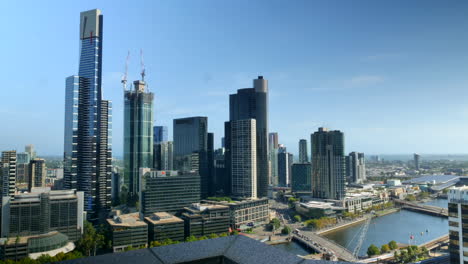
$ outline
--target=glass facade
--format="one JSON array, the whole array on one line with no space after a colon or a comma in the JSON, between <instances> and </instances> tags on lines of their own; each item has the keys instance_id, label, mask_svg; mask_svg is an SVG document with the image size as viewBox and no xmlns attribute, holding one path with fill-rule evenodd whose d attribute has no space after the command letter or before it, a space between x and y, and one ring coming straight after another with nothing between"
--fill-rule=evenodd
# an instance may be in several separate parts
<instances>
[{"instance_id":1,"label":"glass facade","mask_svg":"<svg viewBox=\"0 0 468 264\"><path fill-rule=\"evenodd\" d=\"M102 100L101 82L102 62L103 20L100 10L96 9L80 13L80 44L79 67L78 76L71 76L66 79L64 151L64 189L75 189L85 192L85 203L84 207L87 212L88 220L93 222L104 217L110 209L111 145L110 133L111 127L111 105L109 101Z\"/></svg>"},{"instance_id":2,"label":"glass facade","mask_svg":"<svg viewBox=\"0 0 468 264\"><path fill-rule=\"evenodd\" d=\"M154 143L156 143L168 141L168 128L165 126L154 126Z\"/></svg>"},{"instance_id":3,"label":"glass facade","mask_svg":"<svg viewBox=\"0 0 468 264\"><path fill-rule=\"evenodd\" d=\"M293 164L292 165L292 174L291 183L292 191L295 192L311 192L311 184L312 172L312 168L310 163L295 163Z\"/></svg>"},{"instance_id":4,"label":"glass facade","mask_svg":"<svg viewBox=\"0 0 468 264\"><path fill-rule=\"evenodd\" d=\"M131 91L125 91L124 98L124 161L125 165L124 182L131 194L138 194L140 185L139 176L139 168L153 168L153 101L154 95L152 93L145 91L145 83L142 81L134 81L135 90Z\"/></svg>"}]
</instances>

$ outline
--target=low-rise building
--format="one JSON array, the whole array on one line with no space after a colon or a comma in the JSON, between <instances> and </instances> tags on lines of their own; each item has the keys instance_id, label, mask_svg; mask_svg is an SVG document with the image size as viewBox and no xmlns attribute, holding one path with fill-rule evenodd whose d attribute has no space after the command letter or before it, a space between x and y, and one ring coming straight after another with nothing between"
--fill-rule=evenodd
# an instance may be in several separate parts
<instances>
[{"instance_id":1,"label":"low-rise building","mask_svg":"<svg viewBox=\"0 0 468 264\"><path fill-rule=\"evenodd\" d=\"M113 251L116 252L124 251L126 248L131 247L137 248L140 247L146 247L148 243L148 227L147 223L140 219L140 213L130 213L132 214L119 215L115 216L111 219L106 219L110 227Z\"/></svg>"},{"instance_id":2,"label":"low-rise building","mask_svg":"<svg viewBox=\"0 0 468 264\"><path fill-rule=\"evenodd\" d=\"M211 234L218 234L228 232L230 227L229 207L224 205L204 204L193 204L189 207L185 207L181 217L185 223L185 237L192 236L192 235L197 237L202 236L207 236Z\"/></svg>"},{"instance_id":3,"label":"low-rise building","mask_svg":"<svg viewBox=\"0 0 468 264\"><path fill-rule=\"evenodd\" d=\"M148 241L162 241L166 239L170 239L174 241L183 241L185 237L184 232L184 220L172 215L165 212L158 212L144 218L144 220L148 225Z\"/></svg>"},{"instance_id":4,"label":"low-rise building","mask_svg":"<svg viewBox=\"0 0 468 264\"><path fill-rule=\"evenodd\" d=\"M336 206L333 202L313 201L306 202L295 203L295 210L300 214L306 217L311 218L331 217L335 217L340 214L342 214L345 210L345 208Z\"/></svg>"},{"instance_id":5,"label":"low-rise building","mask_svg":"<svg viewBox=\"0 0 468 264\"><path fill-rule=\"evenodd\" d=\"M75 249L74 243L69 240L68 236L56 231L53 231L45 234L26 236L21 236L6 238L0 238L0 259L5 260L13 260L17 261L23 258L28 257L32 259L36 259L42 255L47 255L54 256L59 253L67 253Z\"/></svg>"},{"instance_id":6,"label":"low-rise building","mask_svg":"<svg viewBox=\"0 0 468 264\"><path fill-rule=\"evenodd\" d=\"M267 198L261 198L259 199L254 199L244 200L229 202L225 201L221 202L208 200L204 200L203 203L208 204L213 204L224 205L229 207L230 227L243 229L260 224L265 223L269 221L269 202Z\"/></svg>"}]
</instances>

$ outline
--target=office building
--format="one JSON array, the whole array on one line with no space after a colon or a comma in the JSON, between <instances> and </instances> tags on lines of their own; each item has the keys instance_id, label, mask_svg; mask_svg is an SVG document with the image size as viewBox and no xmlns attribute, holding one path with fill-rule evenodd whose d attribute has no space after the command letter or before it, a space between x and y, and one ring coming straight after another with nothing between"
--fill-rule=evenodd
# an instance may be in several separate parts
<instances>
[{"instance_id":1,"label":"office building","mask_svg":"<svg viewBox=\"0 0 468 264\"><path fill-rule=\"evenodd\" d=\"M229 121L225 123L226 166L228 173L231 173L232 155L231 147L233 139L231 137L231 122L239 120L252 119L256 120L256 136L257 174L257 197L266 197L268 194L269 175L268 142L268 82L261 75L253 81L253 88L239 89L236 94L230 94L230 114Z\"/></svg>"},{"instance_id":2,"label":"office building","mask_svg":"<svg viewBox=\"0 0 468 264\"><path fill-rule=\"evenodd\" d=\"M201 197L204 198L208 196L209 190L209 177L207 156L208 148L208 121L207 117L187 117L189 118L174 119L173 124L174 154L174 169L182 171L198 171L200 175L200 187Z\"/></svg>"},{"instance_id":3,"label":"office building","mask_svg":"<svg viewBox=\"0 0 468 264\"><path fill-rule=\"evenodd\" d=\"M414 162L415 170L420 170L420 155L415 153L414 156Z\"/></svg>"},{"instance_id":4,"label":"office building","mask_svg":"<svg viewBox=\"0 0 468 264\"><path fill-rule=\"evenodd\" d=\"M45 187L46 173L46 166L45 161L46 160L37 158L32 160L31 160L29 168L29 176L30 174L28 185L28 189L31 193L32 188L39 187Z\"/></svg>"},{"instance_id":5,"label":"office building","mask_svg":"<svg viewBox=\"0 0 468 264\"><path fill-rule=\"evenodd\" d=\"M185 207L200 201L200 177L198 172L159 171L148 168L143 168L140 170L142 181L141 180L140 196L140 211L143 216L148 216L155 212L166 212L174 214L179 212Z\"/></svg>"},{"instance_id":6,"label":"office building","mask_svg":"<svg viewBox=\"0 0 468 264\"><path fill-rule=\"evenodd\" d=\"M120 194L121 188L123 184L123 177L121 177L121 175L118 169L114 168L112 173L111 182L111 187L112 185L111 192L111 198L113 203L116 204L120 203Z\"/></svg>"},{"instance_id":7,"label":"office building","mask_svg":"<svg viewBox=\"0 0 468 264\"><path fill-rule=\"evenodd\" d=\"M136 248L143 247L147 247L148 243L148 226L146 222L140 219L139 213L132 213L130 214L117 215L110 219L106 220L110 228L112 244L113 252L121 252L130 247Z\"/></svg>"},{"instance_id":8,"label":"office building","mask_svg":"<svg viewBox=\"0 0 468 264\"><path fill-rule=\"evenodd\" d=\"M299 163L305 163L309 162L307 147L307 140L305 139L301 139L299 142Z\"/></svg>"},{"instance_id":9,"label":"office building","mask_svg":"<svg viewBox=\"0 0 468 264\"><path fill-rule=\"evenodd\" d=\"M295 163L292 165L292 169L291 186L292 192L311 192L312 190L311 182L312 180L312 167L310 163Z\"/></svg>"},{"instance_id":10,"label":"office building","mask_svg":"<svg viewBox=\"0 0 468 264\"><path fill-rule=\"evenodd\" d=\"M340 200L345 198L345 168L344 145L344 134L338 130L330 131L325 128L319 128L319 130L311 135L312 155L312 195L317 198Z\"/></svg>"},{"instance_id":11,"label":"office building","mask_svg":"<svg viewBox=\"0 0 468 264\"><path fill-rule=\"evenodd\" d=\"M34 191L32 193L18 194L11 197L3 197L3 204L1 222L2 229L1 232L1 237L16 237L38 235L56 231L67 236L70 241L75 241L79 239L83 230L83 193L71 190L63 190L51 191L47 189L37 189L38 192Z\"/></svg>"},{"instance_id":12,"label":"office building","mask_svg":"<svg viewBox=\"0 0 468 264\"><path fill-rule=\"evenodd\" d=\"M450 263L454 264L458 263L462 264L468 262L468 239L465 227L468 220L468 189L467 185L462 187L454 187L449 190L448 195L448 213L449 219L448 223L449 235L449 245Z\"/></svg>"},{"instance_id":13,"label":"office building","mask_svg":"<svg viewBox=\"0 0 468 264\"><path fill-rule=\"evenodd\" d=\"M294 162L294 158L293 154L288 152L288 172L289 180L289 184L291 183L292 171L292 166Z\"/></svg>"},{"instance_id":14,"label":"office building","mask_svg":"<svg viewBox=\"0 0 468 264\"><path fill-rule=\"evenodd\" d=\"M174 166L173 165L173 141L164 141L160 142L154 143L154 168L158 170L173 170Z\"/></svg>"},{"instance_id":15,"label":"office building","mask_svg":"<svg viewBox=\"0 0 468 264\"><path fill-rule=\"evenodd\" d=\"M88 220L94 223L103 223L110 209L111 201L111 167L112 155L111 127L112 107L110 102L102 99L102 87L103 17L100 10L96 9L80 13L80 29L79 33L80 43L79 66L78 75L71 76L66 79L65 106L64 157L64 188L83 191L85 196L85 208Z\"/></svg>"},{"instance_id":16,"label":"office building","mask_svg":"<svg viewBox=\"0 0 468 264\"><path fill-rule=\"evenodd\" d=\"M215 177L214 175L215 182L214 180L215 195L230 195L231 191L231 181L230 174L226 172L225 163L225 149L223 148L219 148L214 151L214 171Z\"/></svg>"},{"instance_id":17,"label":"office building","mask_svg":"<svg viewBox=\"0 0 468 264\"><path fill-rule=\"evenodd\" d=\"M239 229L243 230L269 222L269 203L268 198L261 198L259 199L236 200L232 202L222 201L203 200L203 204L213 204L229 206L230 226L235 229Z\"/></svg>"},{"instance_id":18,"label":"office building","mask_svg":"<svg viewBox=\"0 0 468 264\"><path fill-rule=\"evenodd\" d=\"M284 187L288 187L290 183L289 180L290 180L289 171L289 159L287 149L282 145L280 145L278 149L278 156L277 154L278 163L277 168L278 166L278 186Z\"/></svg>"},{"instance_id":19,"label":"office building","mask_svg":"<svg viewBox=\"0 0 468 264\"><path fill-rule=\"evenodd\" d=\"M17 184L30 182L29 181L29 165L31 158L30 159L30 154L27 152L19 152L21 153L17 153L16 174L16 180Z\"/></svg>"},{"instance_id":20,"label":"office building","mask_svg":"<svg viewBox=\"0 0 468 264\"><path fill-rule=\"evenodd\" d=\"M365 160L364 153L351 152L346 158L346 176L347 176L350 183L364 183L366 179L365 162Z\"/></svg>"},{"instance_id":21,"label":"office building","mask_svg":"<svg viewBox=\"0 0 468 264\"><path fill-rule=\"evenodd\" d=\"M247 198L252 199L257 197L257 171L256 138L256 119L246 119L244 120L239 120L231 121L231 165L231 171L232 183L231 190L232 196L240 198Z\"/></svg>"},{"instance_id":22,"label":"office building","mask_svg":"<svg viewBox=\"0 0 468 264\"><path fill-rule=\"evenodd\" d=\"M162 241L166 239L170 239L173 241L184 241L185 236L184 231L184 221L181 219L165 212L157 212L159 213L154 213L144 218L144 220L148 225L148 241Z\"/></svg>"},{"instance_id":23,"label":"office building","mask_svg":"<svg viewBox=\"0 0 468 264\"><path fill-rule=\"evenodd\" d=\"M224 205L204 204L196 203L184 208L184 211L181 216L185 223L185 237L194 236L198 237L203 236L208 236L211 234L217 234L229 232L230 224L229 207Z\"/></svg>"},{"instance_id":24,"label":"office building","mask_svg":"<svg viewBox=\"0 0 468 264\"><path fill-rule=\"evenodd\" d=\"M208 184L207 182L208 188L208 196L212 196L216 194L216 185L214 161L214 133L208 133L207 136L207 156L206 154L207 160L207 172Z\"/></svg>"},{"instance_id":25,"label":"office building","mask_svg":"<svg viewBox=\"0 0 468 264\"><path fill-rule=\"evenodd\" d=\"M128 190L130 197L137 195L139 191L139 168L153 168L153 104L154 94L148 91L146 87L146 83L142 80L138 80L133 83L134 90L128 90L124 92L124 165L125 169L124 174L124 183Z\"/></svg>"},{"instance_id":26,"label":"office building","mask_svg":"<svg viewBox=\"0 0 468 264\"><path fill-rule=\"evenodd\" d=\"M274 132L275 133L269 133L269 165L270 169L269 170L270 176L270 180L269 184L274 185L272 186L277 186L279 182L278 181L278 133Z\"/></svg>"},{"instance_id":27,"label":"office building","mask_svg":"<svg viewBox=\"0 0 468 264\"><path fill-rule=\"evenodd\" d=\"M35 159L36 157L36 152L34 146L35 145L30 144L25 146L25 152L29 154L30 159Z\"/></svg>"},{"instance_id":28,"label":"office building","mask_svg":"<svg viewBox=\"0 0 468 264\"><path fill-rule=\"evenodd\" d=\"M2 190L2 196L10 196L14 194L15 194L16 188L16 166L17 160L16 153L15 149L10 151L3 151L2 154Z\"/></svg>"},{"instance_id":29,"label":"office building","mask_svg":"<svg viewBox=\"0 0 468 264\"><path fill-rule=\"evenodd\" d=\"M154 143L164 142L168 141L168 130L167 126L154 126L153 130L154 136Z\"/></svg>"}]
</instances>

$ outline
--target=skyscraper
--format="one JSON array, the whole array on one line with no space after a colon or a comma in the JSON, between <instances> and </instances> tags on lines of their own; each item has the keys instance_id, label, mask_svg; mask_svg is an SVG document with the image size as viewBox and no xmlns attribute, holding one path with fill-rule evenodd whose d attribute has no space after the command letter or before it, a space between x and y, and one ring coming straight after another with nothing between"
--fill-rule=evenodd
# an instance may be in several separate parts
<instances>
[{"instance_id":1,"label":"skyscraper","mask_svg":"<svg viewBox=\"0 0 468 264\"><path fill-rule=\"evenodd\" d=\"M35 145L30 144L28 145L26 145L25 148L25 152L29 153L30 154L30 158L32 159L36 158L36 152L34 146Z\"/></svg>"},{"instance_id":2,"label":"skyscraper","mask_svg":"<svg viewBox=\"0 0 468 264\"><path fill-rule=\"evenodd\" d=\"M278 185L282 187L287 187L290 183L289 178L290 180L289 169L289 159L287 149L283 145L279 145L277 158L278 162Z\"/></svg>"},{"instance_id":3,"label":"skyscraper","mask_svg":"<svg viewBox=\"0 0 468 264\"><path fill-rule=\"evenodd\" d=\"M174 169L184 171L197 171L200 175L200 190L202 198L206 198L209 190L208 181L207 151L208 145L208 134L207 130L208 126L208 122L207 117L187 117L189 118L174 119L173 124L174 154Z\"/></svg>"},{"instance_id":4,"label":"skyscraper","mask_svg":"<svg viewBox=\"0 0 468 264\"><path fill-rule=\"evenodd\" d=\"M355 183L363 183L366 179L365 164L364 153L351 152L346 159L346 166L347 175L349 179L350 182Z\"/></svg>"},{"instance_id":5,"label":"skyscraper","mask_svg":"<svg viewBox=\"0 0 468 264\"><path fill-rule=\"evenodd\" d=\"M17 183L25 183L29 182L29 166L31 158L30 159L30 154L27 152L26 152L17 153L16 176L16 179Z\"/></svg>"},{"instance_id":6,"label":"skyscraper","mask_svg":"<svg viewBox=\"0 0 468 264\"><path fill-rule=\"evenodd\" d=\"M134 90L129 90L124 92L124 163L125 167L124 178L124 183L128 189L130 197L138 195L139 191L139 168L153 168L153 101L154 95L146 89L146 85L143 80L134 81Z\"/></svg>"},{"instance_id":7,"label":"skyscraper","mask_svg":"<svg viewBox=\"0 0 468 264\"><path fill-rule=\"evenodd\" d=\"M292 163L291 185L291 190L294 192L311 192L311 183L312 171L311 164L309 163L294 163L293 165Z\"/></svg>"},{"instance_id":8,"label":"skyscraper","mask_svg":"<svg viewBox=\"0 0 468 264\"><path fill-rule=\"evenodd\" d=\"M84 208L87 212L88 220L95 223L99 220L103 221L109 212L111 203L111 135L111 102L102 99L102 91L101 86L102 80L103 16L100 10L96 9L80 13L80 43L79 68L77 76L71 76L66 79L64 158L64 188L73 189L84 192Z\"/></svg>"},{"instance_id":9,"label":"skyscraper","mask_svg":"<svg viewBox=\"0 0 468 264\"><path fill-rule=\"evenodd\" d=\"M345 180L344 137L343 133L337 130L333 131L329 131L324 128L319 128L318 131L311 135L312 157L312 195L317 198L342 200L345 196L345 188L344 190Z\"/></svg>"},{"instance_id":10,"label":"skyscraper","mask_svg":"<svg viewBox=\"0 0 468 264\"><path fill-rule=\"evenodd\" d=\"M46 166L45 161L46 160L37 158L32 160L31 160L29 168L29 175L30 175L28 184L28 188L31 193L32 188L39 187L45 187L46 170Z\"/></svg>"},{"instance_id":11,"label":"skyscraper","mask_svg":"<svg viewBox=\"0 0 468 264\"><path fill-rule=\"evenodd\" d=\"M2 166L0 169L2 169L2 187L1 185L2 191L2 196L11 196L15 194L16 186L16 159L17 159L15 149L10 151L3 151L2 154L1 164Z\"/></svg>"},{"instance_id":12,"label":"skyscraper","mask_svg":"<svg viewBox=\"0 0 468 264\"><path fill-rule=\"evenodd\" d=\"M257 167L256 160L257 162L256 147L256 119L246 119L244 120L231 121L231 156L232 196L252 199L257 198Z\"/></svg>"},{"instance_id":13,"label":"skyscraper","mask_svg":"<svg viewBox=\"0 0 468 264\"><path fill-rule=\"evenodd\" d=\"M414 161L415 169L418 170L420 169L420 155L415 153L414 156Z\"/></svg>"},{"instance_id":14,"label":"skyscraper","mask_svg":"<svg viewBox=\"0 0 468 264\"><path fill-rule=\"evenodd\" d=\"M307 140L305 139L301 139L299 142L299 163L305 163L309 162L308 156L307 145Z\"/></svg>"},{"instance_id":15,"label":"skyscraper","mask_svg":"<svg viewBox=\"0 0 468 264\"><path fill-rule=\"evenodd\" d=\"M154 143L156 143L168 141L168 130L167 126L154 126Z\"/></svg>"},{"instance_id":16,"label":"skyscraper","mask_svg":"<svg viewBox=\"0 0 468 264\"><path fill-rule=\"evenodd\" d=\"M158 170L173 170L173 141L164 141L160 142L154 143L154 168Z\"/></svg>"},{"instance_id":17,"label":"skyscraper","mask_svg":"<svg viewBox=\"0 0 468 264\"><path fill-rule=\"evenodd\" d=\"M268 149L269 153L269 177L270 181L269 183L275 186L278 185L278 133L274 132L270 133L269 134L269 142L268 140L269 145Z\"/></svg>"},{"instance_id":18,"label":"skyscraper","mask_svg":"<svg viewBox=\"0 0 468 264\"><path fill-rule=\"evenodd\" d=\"M231 165L232 161L231 152L231 141L235 139L230 138L231 132L231 127L230 122L238 120L251 119L256 119L256 141L257 147L256 151L257 159L257 193L258 197L266 197L268 193L269 175L268 148L268 82L261 75L253 81L253 88L249 88L239 89L236 94L230 94L230 119L225 125L226 162L226 167L228 172L231 171Z\"/></svg>"},{"instance_id":19,"label":"skyscraper","mask_svg":"<svg viewBox=\"0 0 468 264\"><path fill-rule=\"evenodd\" d=\"M468 217L466 213L468 210L468 186L463 186L461 187L453 187L449 189L448 196L448 214L449 246L450 264L456 264L458 263L463 264L467 262L467 258L468 252L466 245L468 243L468 239L466 230L463 225L468 221Z\"/></svg>"}]
</instances>

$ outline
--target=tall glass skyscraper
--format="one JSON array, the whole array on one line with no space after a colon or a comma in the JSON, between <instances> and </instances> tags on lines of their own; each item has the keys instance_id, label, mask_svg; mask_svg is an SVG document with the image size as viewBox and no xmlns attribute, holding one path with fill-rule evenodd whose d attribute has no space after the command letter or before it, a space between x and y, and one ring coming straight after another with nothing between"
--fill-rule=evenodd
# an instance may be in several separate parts
<instances>
[{"instance_id":1,"label":"tall glass skyscraper","mask_svg":"<svg viewBox=\"0 0 468 264\"><path fill-rule=\"evenodd\" d=\"M154 126L154 143L164 142L168 141L168 128L165 126Z\"/></svg>"},{"instance_id":2,"label":"tall glass skyscraper","mask_svg":"<svg viewBox=\"0 0 468 264\"><path fill-rule=\"evenodd\" d=\"M300 139L299 144L299 163L305 163L309 162L308 156L307 145L307 140L305 139Z\"/></svg>"},{"instance_id":3,"label":"tall glass skyscraper","mask_svg":"<svg viewBox=\"0 0 468 264\"><path fill-rule=\"evenodd\" d=\"M341 200L345 198L345 168L344 145L344 134L338 130L330 131L324 128L319 128L319 130L311 135L312 157L312 193L314 197L319 198Z\"/></svg>"},{"instance_id":4,"label":"tall glass skyscraper","mask_svg":"<svg viewBox=\"0 0 468 264\"><path fill-rule=\"evenodd\" d=\"M66 78L64 158L64 188L69 189L75 189L84 192L84 205L89 221L97 222L105 219L110 209L111 201L111 127L111 113L112 107L110 102L102 99L101 79L102 71L103 18L100 10L96 9L80 13L80 55L78 75Z\"/></svg>"},{"instance_id":5,"label":"tall glass skyscraper","mask_svg":"<svg viewBox=\"0 0 468 264\"><path fill-rule=\"evenodd\" d=\"M193 117L174 119L173 124L173 140L174 169L184 171L198 171L200 174L200 187L201 197L205 199L208 195L209 189L208 180L209 182L209 176L207 160L208 142L208 134L207 129L208 125L208 121L207 117L199 117Z\"/></svg>"},{"instance_id":6,"label":"tall glass skyscraper","mask_svg":"<svg viewBox=\"0 0 468 264\"><path fill-rule=\"evenodd\" d=\"M231 126L229 122L246 119L256 119L256 139L257 171L257 193L258 197L266 197L268 193L269 176L270 176L269 170L268 147L268 82L261 75L253 81L253 88L249 88L239 89L236 94L230 94L230 121L225 123L226 162L226 169L232 176L232 169L231 165L232 161L231 152L231 144L233 139L231 137Z\"/></svg>"},{"instance_id":7,"label":"tall glass skyscraper","mask_svg":"<svg viewBox=\"0 0 468 264\"><path fill-rule=\"evenodd\" d=\"M134 90L125 91L124 98L124 103L125 107L124 114L124 162L125 166L124 183L128 188L130 195L138 195L140 183L139 176L139 168L153 168L153 101L154 95L146 90L146 84L142 81L134 81Z\"/></svg>"}]
</instances>

